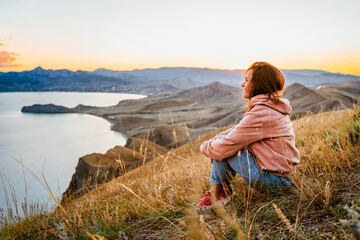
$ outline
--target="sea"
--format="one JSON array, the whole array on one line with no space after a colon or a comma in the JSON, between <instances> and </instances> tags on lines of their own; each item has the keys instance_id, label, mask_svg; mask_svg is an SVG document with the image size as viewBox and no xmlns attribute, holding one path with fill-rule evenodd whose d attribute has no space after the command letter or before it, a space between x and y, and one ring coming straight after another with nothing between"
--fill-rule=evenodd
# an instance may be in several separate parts
<instances>
[{"instance_id":1,"label":"sea","mask_svg":"<svg viewBox=\"0 0 360 240\"><path fill-rule=\"evenodd\" d=\"M28 210L30 206L33 210L34 206L45 211L51 211L55 206L55 202L51 199L48 189L59 201L63 192L67 189L80 157L93 153L103 153L117 145L123 146L126 142L126 137L122 134L111 130L111 123L102 118L85 114L45 114L21 113L21 107L36 104L55 104L73 108L79 104L94 106L108 106L115 105L122 100L143 98L143 95L114 93L44 92L12 92L10 93L0 93L0 213L23 217L24 215L23 207Z\"/></svg>"}]
</instances>

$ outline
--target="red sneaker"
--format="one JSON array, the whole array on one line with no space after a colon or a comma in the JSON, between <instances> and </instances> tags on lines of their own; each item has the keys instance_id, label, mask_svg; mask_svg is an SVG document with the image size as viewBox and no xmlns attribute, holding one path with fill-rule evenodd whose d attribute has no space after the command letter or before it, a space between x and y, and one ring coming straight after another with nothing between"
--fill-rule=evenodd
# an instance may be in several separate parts
<instances>
[{"instance_id":1,"label":"red sneaker","mask_svg":"<svg viewBox=\"0 0 360 240\"><path fill-rule=\"evenodd\" d=\"M228 194L228 197L222 189L217 196L216 198L216 202L213 204L212 202L211 195L210 191L207 191L199 201L199 202L196 207L199 209L212 209L215 203L216 204L221 204L225 205L229 202L231 198Z\"/></svg>"}]
</instances>

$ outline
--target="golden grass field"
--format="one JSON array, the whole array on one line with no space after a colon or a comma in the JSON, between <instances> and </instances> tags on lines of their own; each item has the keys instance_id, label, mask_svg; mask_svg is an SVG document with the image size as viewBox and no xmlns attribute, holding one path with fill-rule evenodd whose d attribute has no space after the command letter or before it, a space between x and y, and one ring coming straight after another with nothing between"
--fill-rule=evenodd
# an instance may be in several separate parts
<instances>
[{"instance_id":1,"label":"golden grass field","mask_svg":"<svg viewBox=\"0 0 360 240\"><path fill-rule=\"evenodd\" d=\"M296 144L301 154L301 164L297 168L294 178L295 186L290 190L274 192L260 192L251 188L238 177L233 178L232 184L235 194L229 204L217 207L213 210L197 212L194 207L201 195L209 188L208 181L211 166L209 159L200 153L199 146L203 142L222 130L200 138L156 158L152 161L111 181L75 200L65 207L60 206L51 213L38 213L21 220L0 214L1 223L0 239L7 239L349 239L356 236L356 231L341 224L340 219L352 219L345 209L346 205L355 212L360 210L360 141L359 134L360 110L353 109L310 115L293 121L296 138Z\"/></svg>"}]
</instances>

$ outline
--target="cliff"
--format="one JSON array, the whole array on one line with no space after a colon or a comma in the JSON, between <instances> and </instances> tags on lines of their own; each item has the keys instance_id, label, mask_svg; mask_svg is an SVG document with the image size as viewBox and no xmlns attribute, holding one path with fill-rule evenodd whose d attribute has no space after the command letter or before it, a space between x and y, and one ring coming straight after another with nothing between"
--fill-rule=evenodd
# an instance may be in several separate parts
<instances>
[{"instance_id":1,"label":"cliff","mask_svg":"<svg viewBox=\"0 0 360 240\"><path fill-rule=\"evenodd\" d=\"M153 158L166 153L166 149L150 141L136 138L128 138L127 142L125 146L117 146L109 150L105 154L95 153L87 155L80 158L68 188L63 194L61 202L62 205L66 205L70 201L82 195L88 191L97 187L121 175L146 163L153 159Z\"/></svg>"}]
</instances>

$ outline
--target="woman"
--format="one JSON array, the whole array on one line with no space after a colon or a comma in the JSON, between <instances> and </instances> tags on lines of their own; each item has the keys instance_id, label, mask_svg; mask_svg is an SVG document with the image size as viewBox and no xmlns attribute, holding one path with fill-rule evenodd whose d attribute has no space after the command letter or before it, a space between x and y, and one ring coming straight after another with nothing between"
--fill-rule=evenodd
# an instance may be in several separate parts
<instances>
[{"instance_id":1,"label":"woman","mask_svg":"<svg viewBox=\"0 0 360 240\"><path fill-rule=\"evenodd\" d=\"M264 187L270 188L287 187L291 186L291 178L295 169L295 165L299 164L299 153L295 146L295 139L291 121L289 117L292 110L288 100L280 98L284 91L285 80L283 75L277 68L266 62L254 62L246 71L246 75L243 85L243 97L249 100L247 104L248 110L240 123L233 127L221 133L212 139L204 142L200 147L200 151L212 160L212 166L210 180L210 189L199 202L197 206L200 208L211 208L214 201L226 204L230 200L229 179L231 175L239 174L245 181L253 187L259 188Z\"/></svg>"}]
</instances>

